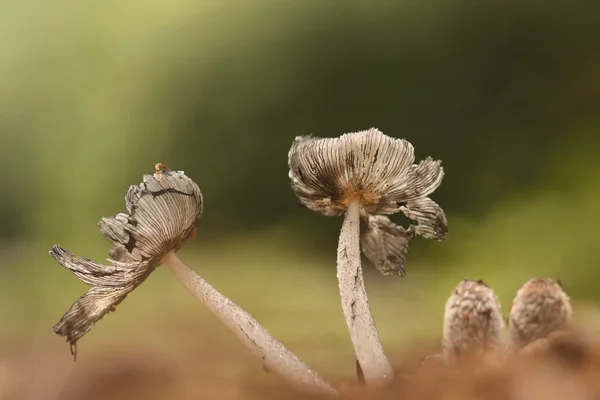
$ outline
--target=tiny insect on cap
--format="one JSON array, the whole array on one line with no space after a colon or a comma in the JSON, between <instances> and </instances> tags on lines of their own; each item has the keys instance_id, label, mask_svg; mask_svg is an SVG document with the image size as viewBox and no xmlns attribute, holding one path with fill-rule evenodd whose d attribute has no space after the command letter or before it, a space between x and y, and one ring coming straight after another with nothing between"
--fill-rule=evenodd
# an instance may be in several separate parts
<instances>
[{"instance_id":1,"label":"tiny insect on cap","mask_svg":"<svg viewBox=\"0 0 600 400\"><path fill-rule=\"evenodd\" d=\"M136 260L161 258L170 251L178 249L185 240L190 236L203 210L203 200L201 192L197 184L189 178L181 171L166 171L149 175L144 175L142 184L130 186L125 198L127 208L129 215L126 221L122 218L103 218L99 226L104 235L115 244L125 246Z\"/></svg>"},{"instance_id":2,"label":"tiny insect on cap","mask_svg":"<svg viewBox=\"0 0 600 400\"><path fill-rule=\"evenodd\" d=\"M296 137L288 154L289 174L292 188L302 204L312 210L328 216L344 215L350 201L359 198L362 215L392 214L402 211L412 220L417 222L415 232L427 238L444 239L447 232L447 221L444 212L437 204L427 197L441 184L444 174L441 162L428 158L414 165L414 148L407 140L388 137L374 127L368 130L345 134L337 138Z\"/></svg>"}]
</instances>

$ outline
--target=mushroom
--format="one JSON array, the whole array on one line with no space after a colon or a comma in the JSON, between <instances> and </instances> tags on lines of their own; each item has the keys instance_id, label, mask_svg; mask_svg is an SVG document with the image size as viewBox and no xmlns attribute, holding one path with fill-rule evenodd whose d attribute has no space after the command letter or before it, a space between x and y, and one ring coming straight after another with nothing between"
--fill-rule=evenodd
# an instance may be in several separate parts
<instances>
[{"instance_id":1,"label":"mushroom","mask_svg":"<svg viewBox=\"0 0 600 400\"><path fill-rule=\"evenodd\" d=\"M392 367L384 354L375 323L371 315L363 280L360 251L362 241L362 250L379 271L387 275L404 275L404 257L408 249L408 241L416 234L439 240L445 239L447 232L447 221L443 210L428 197L441 183L443 176L442 162L427 158L414 166L414 148L407 140L388 137L375 128L363 131L345 134L337 138L296 137L289 152L289 176L292 188L302 205L325 216L345 216L340 233L337 255L337 275L343 310L353 346L367 384L387 381L393 377ZM406 229L393 223L387 216L401 211L416 224ZM364 227L360 235L361 220Z\"/></svg>"},{"instance_id":2,"label":"mushroom","mask_svg":"<svg viewBox=\"0 0 600 400\"><path fill-rule=\"evenodd\" d=\"M144 281L158 265L165 263L181 284L237 335L252 352L263 362L263 366L299 389L320 394L335 395L336 391L318 375L279 342L254 318L229 299L219 292L178 258L176 252L187 238L195 234L196 224L203 210L203 197L197 184L180 171L161 171L162 164L157 164L155 175L144 175L142 184L130 186L125 198L128 214L121 213L114 217L102 218L98 226L104 235L114 246L110 253L109 266L73 254L60 246L54 246L50 253L56 260L92 288L74 303L54 327L54 333L66 336L75 357L77 341L87 333L98 320L111 311L132 291Z\"/></svg>"},{"instance_id":3,"label":"mushroom","mask_svg":"<svg viewBox=\"0 0 600 400\"><path fill-rule=\"evenodd\" d=\"M446 302L443 329L443 353L447 361L452 362L466 356L477 356L487 353L500 353L505 349L502 340L502 334L504 323L500 309L500 302L492 289L481 280L464 279L458 284Z\"/></svg>"},{"instance_id":4,"label":"mushroom","mask_svg":"<svg viewBox=\"0 0 600 400\"><path fill-rule=\"evenodd\" d=\"M570 330L572 315L572 309L569 298L564 290L560 281L550 278L536 278L528 281L519 289L512 303L508 320L508 328L510 345L513 350L520 350L530 343L548 337L552 332Z\"/></svg>"}]
</instances>

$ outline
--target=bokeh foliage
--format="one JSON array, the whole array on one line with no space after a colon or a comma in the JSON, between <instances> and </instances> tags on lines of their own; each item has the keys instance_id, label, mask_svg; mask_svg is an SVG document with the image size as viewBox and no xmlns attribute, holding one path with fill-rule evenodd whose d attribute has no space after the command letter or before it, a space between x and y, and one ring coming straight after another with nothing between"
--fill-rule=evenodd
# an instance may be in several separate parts
<instances>
[{"instance_id":1,"label":"bokeh foliage","mask_svg":"<svg viewBox=\"0 0 600 400\"><path fill-rule=\"evenodd\" d=\"M25 0L20 2L1 0L0 25L0 155L6 168L0 179L3 194L0 198L0 278L11 296L26 293L31 302L26 304L31 319L50 311L34 300L54 298L56 284L73 288L59 295L62 306L83 290L74 278L60 273L46 252L56 242L89 257L104 257L107 249L95 225L100 217L121 212L127 186L135 183L159 161L185 172L199 183L207 202L197 243L188 245L224 268L231 268L231 277L244 270L242 282L250 282L254 271L301 268L303 255L320 251L323 259L309 261L326 272L307 269L306 276L283 275L270 290L281 292L281 305L298 305L298 297L282 295L296 282L309 283L332 270L340 219L326 218L297 207L287 176L287 152L295 135L333 136L374 126L393 136L406 138L416 146L417 159L428 156L443 160L447 177L432 197L447 210L451 236L444 244L415 241L408 260L409 281L425 291L418 298L437 313L452 286L464 276L477 276L492 281L506 305L522 281L533 275L559 275L576 299L600 299L596 286L600 253L596 241L599 214L600 44L600 14L597 6L572 3L425 1L419 2L351 1L122 1L90 2ZM335 282L313 283L313 291L324 287L335 300ZM229 265L218 257L229 252L237 254ZM373 294L374 309L390 304ZM426 277L423 287L411 280L410 275ZM405 282L384 283L400 290ZM392 333L383 329L383 337L392 340ZM239 284L228 279L233 293ZM265 251L263 258L247 256ZM6 307L13 318L19 311ZM211 247L210 242L231 244ZM394 315L391 308L379 312Z\"/></svg>"}]
</instances>

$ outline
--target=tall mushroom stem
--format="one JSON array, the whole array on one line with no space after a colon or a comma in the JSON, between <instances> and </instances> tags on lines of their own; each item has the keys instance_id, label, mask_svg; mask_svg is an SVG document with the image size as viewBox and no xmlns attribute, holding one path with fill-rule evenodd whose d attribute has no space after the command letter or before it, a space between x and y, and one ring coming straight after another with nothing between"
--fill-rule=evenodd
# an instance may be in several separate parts
<instances>
[{"instance_id":1,"label":"tall mushroom stem","mask_svg":"<svg viewBox=\"0 0 600 400\"><path fill-rule=\"evenodd\" d=\"M342 307L357 359L362 369L365 381L368 385L386 382L393 377L393 369L385 355L379 338L379 334L372 316L364 284L360 254L360 202L358 198L349 202L340 234L337 255L337 276L339 285Z\"/></svg>"},{"instance_id":2,"label":"tall mushroom stem","mask_svg":"<svg viewBox=\"0 0 600 400\"><path fill-rule=\"evenodd\" d=\"M174 251L170 251L162 260L180 282L196 299L202 303L240 338L253 354L263 362L266 369L298 389L320 395L336 396L337 392L314 371L291 352L280 342L269 333L258 321L232 301L218 291L177 257Z\"/></svg>"}]
</instances>

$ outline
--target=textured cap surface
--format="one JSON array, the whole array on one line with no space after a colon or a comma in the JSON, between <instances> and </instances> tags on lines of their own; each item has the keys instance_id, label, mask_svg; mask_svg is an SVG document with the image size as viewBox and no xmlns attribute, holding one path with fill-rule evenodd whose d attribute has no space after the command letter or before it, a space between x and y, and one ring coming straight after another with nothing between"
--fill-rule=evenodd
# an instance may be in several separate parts
<instances>
[{"instance_id":1,"label":"textured cap surface","mask_svg":"<svg viewBox=\"0 0 600 400\"><path fill-rule=\"evenodd\" d=\"M443 332L443 346L444 354L448 357L459 357L463 355L477 355L487 351L503 350L502 337L502 332L504 325L499 301L493 290L481 280L465 279L458 284L447 301L445 308Z\"/></svg>"},{"instance_id":2,"label":"textured cap surface","mask_svg":"<svg viewBox=\"0 0 600 400\"><path fill-rule=\"evenodd\" d=\"M362 215L392 214L401 211L417 224L415 232L428 238L441 239L445 238L447 231L447 219L442 209L428 197L441 183L444 173L441 162L428 158L414 165L414 148L407 140L388 137L374 127L368 130L345 134L337 138L296 137L289 153L289 174L292 188L302 204L312 210L328 216L344 215L350 200L359 197Z\"/></svg>"},{"instance_id":3,"label":"textured cap surface","mask_svg":"<svg viewBox=\"0 0 600 400\"><path fill-rule=\"evenodd\" d=\"M143 282L161 261L162 257L169 252L178 249L193 230L202 212L202 196L197 184L180 171L167 171L151 175L145 175L141 184L130 187L125 197L128 214L121 213L114 217L103 218L99 223L99 227L104 236L111 241L114 247L109 253L111 265L104 265L89 259L77 256L60 246L54 246L50 253L52 257L64 267L68 269L83 282L93 287L75 302L54 327L54 332L67 338L74 355L76 342L89 331L98 320L111 311L132 291Z\"/></svg>"},{"instance_id":4,"label":"textured cap surface","mask_svg":"<svg viewBox=\"0 0 600 400\"><path fill-rule=\"evenodd\" d=\"M553 332L570 329L572 310L569 298L558 281L551 278L536 278L528 281L519 289L512 303L509 315L508 324L510 341L513 348L520 348L535 340L545 338Z\"/></svg>"}]
</instances>

